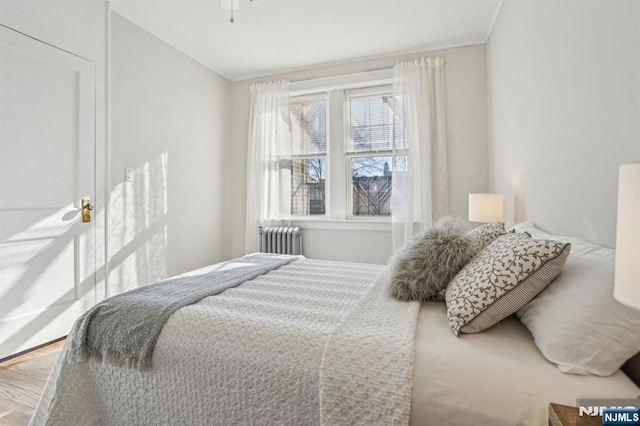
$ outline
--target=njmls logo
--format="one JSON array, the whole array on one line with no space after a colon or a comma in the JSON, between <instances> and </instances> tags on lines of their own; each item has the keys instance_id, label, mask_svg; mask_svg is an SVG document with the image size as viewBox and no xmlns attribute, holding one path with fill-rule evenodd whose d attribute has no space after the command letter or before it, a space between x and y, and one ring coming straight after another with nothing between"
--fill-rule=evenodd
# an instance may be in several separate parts
<instances>
[{"instance_id":1,"label":"njmls logo","mask_svg":"<svg viewBox=\"0 0 640 426\"><path fill-rule=\"evenodd\" d=\"M606 410L636 410L636 406L626 406L604 405L598 406L579 406L579 416L603 416Z\"/></svg>"},{"instance_id":2,"label":"njmls logo","mask_svg":"<svg viewBox=\"0 0 640 426\"><path fill-rule=\"evenodd\" d=\"M603 419L603 425L636 425L640 426L640 396L634 399L626 398L581 398L577 399L578 413L580 417L587 416L601 416ZM609 422L605 422L605 417L607 417Z\"/></svg>"},{"instance_id":3,"label":"njmls logo","mask_svg":"<svg viewBox=\"0 0 640 426\"><path fill-rule=\"evenodd\" d=\"M627 409L605 409L603 413L602 422L602 426L636 426L640 425L640 409L636 408Z\"/></svg>"}]
</instances>

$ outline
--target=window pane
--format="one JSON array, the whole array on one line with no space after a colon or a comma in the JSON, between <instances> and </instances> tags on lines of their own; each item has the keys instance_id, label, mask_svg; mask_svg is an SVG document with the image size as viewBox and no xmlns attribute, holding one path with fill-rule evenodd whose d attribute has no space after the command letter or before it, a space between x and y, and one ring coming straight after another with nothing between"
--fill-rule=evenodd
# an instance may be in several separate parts
<instances>
[{"instance_id":1,"label":"window pane","mask_svg":"<svg viewBox=\"0 0 640 426\"><path fill-rule=\"evenodd\" d=\"M350 91L348 97L350 115L349 119L350 135L347 148L347 152L360 152L390 150L394 147L403 149L404 130L401 124L398 106L398 99L390 92L371 94L371 89L363 89L362 91Z\"/></svg>"},{"instance_id":2,"label":"window pane","mask_svg":"<svg viewBox=\"0 0 640 426\"><path fill-rule=\"evenodd\" d=\"M326 96L315 96L313 97L303 97L291 99L290 108L292 139L292 155L311 154L322 154L326 152Z\"/></svg>"},{"instance_id":3,"label":"window pane","mask_svg":"<svg viewBox=\"0 0 640 426\"><path fill-rule=\"evenodd\" d=\"M325 214L325 166L326 162L325 158L313 158L311 159L297 159L292 161L292 171L291 209L292 215L320 215Z\"/></svg>"},{"instance_id":4,"label":"window pane","mask_svg":"<svg viewBox=\"0 0 640 426\"><path fill-rule=\"evenodd\" d=\"M394 171L400 173L405 169L406 157L399 157L395 168L393 158L389 156L374 156L370 157L353 157L351 160L351 194L353 210L352 211L353 216L390 216L391 212L390 202L391 198L392 179Z\"/></svg>"}]
</instances>

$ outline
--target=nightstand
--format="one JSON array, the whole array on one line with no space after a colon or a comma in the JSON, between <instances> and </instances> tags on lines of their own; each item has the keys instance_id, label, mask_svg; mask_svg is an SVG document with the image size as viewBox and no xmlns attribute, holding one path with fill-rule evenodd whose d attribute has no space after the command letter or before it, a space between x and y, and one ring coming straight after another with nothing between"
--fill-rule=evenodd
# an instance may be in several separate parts
<instances>
[{"instance_id":1,"label":"nightstand","mask_svg":"<svg viewBox=\"0 0 640 426\"><path fill-rule=\"evenodd\" d=\"M598 416L584 416L580 417L578 414L578 408L554 403L549 403L549 416L548 418L550 426L602 426L602 417Z\"/></svg>"}]
</instances>

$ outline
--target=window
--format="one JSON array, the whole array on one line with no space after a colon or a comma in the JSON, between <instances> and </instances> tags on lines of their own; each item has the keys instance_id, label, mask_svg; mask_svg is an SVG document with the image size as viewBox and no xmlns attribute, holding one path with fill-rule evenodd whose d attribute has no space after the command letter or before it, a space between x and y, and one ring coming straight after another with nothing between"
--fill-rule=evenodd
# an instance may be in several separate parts
<instances>
[{"instance_id":1,"label":"window","mask_svg":"<svg viewBox=\"0 0 640 426\"><path fill-rule=\"evenodd\" d=\"M395 165L392 154L394 147L398 153L404 143L404 130L396 109L397 99L393 94L390 78L386 77L370 84L361 81L350 84L338 84L338 88L322 89L305 88L303 93L292 91L290 107L292 137L291 160L291 211L294 218L316 218L330 221L376 219L386 221L391 218L391 191L394 174L405 170L406 157L398 157Z\"/></svg>"},{"instance_id":2,"label":"window","mask_svg":"<svg viewBox=\"0 0 640 426\"><path fill-rule=\"evenodd\" d=\"M389 86L381 88L351 90L345 93L345 106L347 110L345 148L348 166L348 217L378 216L390 216L391 212L390 204L393 172L395 167L392 155L393 148L400 149L403 144L403 129L395 107L395 98Z\"/></svg>"},{"instance_id":3,"label":"window","mask_svg":"<svg viewBox=\"0 0 640 426\"><path fill-rule=\"evenodd\" d=\"M310 96L292 98L290 109L292 137L291 155L292 159L291 170L291 211L293 216L318 215L324 215L326 203L326 157L327 153L326 144L326 95Z\"/></svg>"}]
</instances>

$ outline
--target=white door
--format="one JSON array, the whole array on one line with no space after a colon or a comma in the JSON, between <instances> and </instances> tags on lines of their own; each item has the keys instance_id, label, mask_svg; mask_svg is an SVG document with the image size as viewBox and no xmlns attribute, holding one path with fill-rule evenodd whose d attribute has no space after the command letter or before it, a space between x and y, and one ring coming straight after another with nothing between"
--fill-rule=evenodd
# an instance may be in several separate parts
<instances>
[{"instance_id":1,"label":"white door","mask_svg":"<svg viewBox=\"0 0 640 426\"><path fill-rule=\"evenodd\" d=\"M81 198L93 200L95 189L95 89L94 66L88 61L0 25L0 359L66 335L77 317L96 303L95 248L95 222L82 223Z\"/></svg>"}]
</instances>

